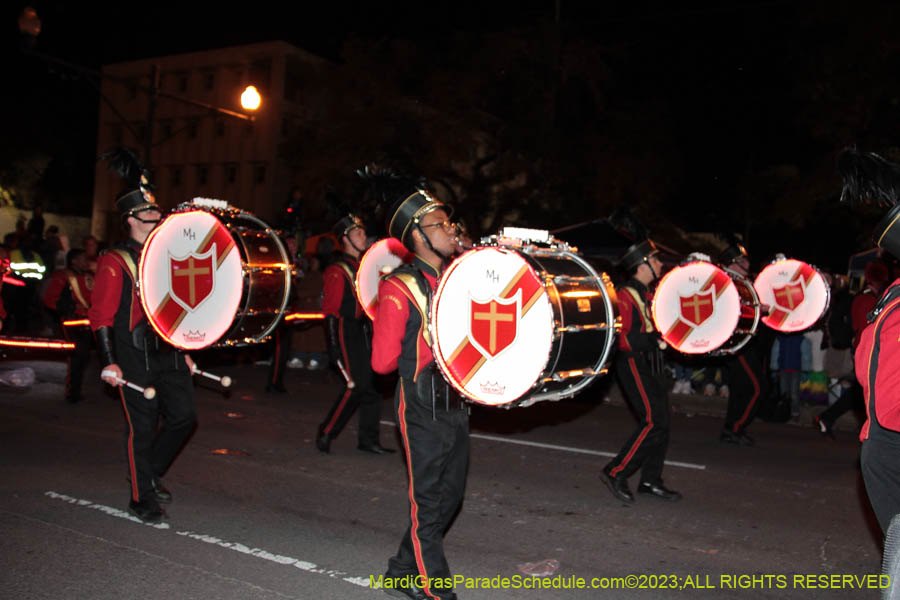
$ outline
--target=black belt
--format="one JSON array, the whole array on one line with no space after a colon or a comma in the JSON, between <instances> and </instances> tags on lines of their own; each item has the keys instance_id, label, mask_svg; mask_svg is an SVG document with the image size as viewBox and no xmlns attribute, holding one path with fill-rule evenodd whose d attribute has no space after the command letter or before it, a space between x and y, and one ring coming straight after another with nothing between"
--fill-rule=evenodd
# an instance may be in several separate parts
<instances>
[{"instance_id":1,"label":"black belt","mask_svg":"<svg viewBox=\"0 0 900 600\"><path fill-rule=\"evenodd\" d=\"M457 411L465 408L466 404L460 394L454 389L450 385L436 369L435 363L431 363L420 372L414 383L418 397L424 402L431 401L434 416L438 411L445 412Z\"/></svg>"}]
</instances>

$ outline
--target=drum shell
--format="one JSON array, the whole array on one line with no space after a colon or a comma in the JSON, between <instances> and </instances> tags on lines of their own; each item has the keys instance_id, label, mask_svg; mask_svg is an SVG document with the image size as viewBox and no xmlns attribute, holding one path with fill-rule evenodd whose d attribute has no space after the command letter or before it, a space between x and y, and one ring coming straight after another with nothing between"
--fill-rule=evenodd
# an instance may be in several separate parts
<instances>
[{"instance_id":1,"label":"drum shell","mask_svg":"<svg viewBox=\"0 0 900 600\"><path fill-rule=\"evenodd\" d=\"M244 286L239 308L232 326L218 342L217 346L229 346L263 342L275 328L284 314L290 297L291 283L291 261L285 245L276 232L254 216L242 211L235 214L224 215L219 217L230 230L239 250L243 267Z\"/></svg>"},{"instance_id":2,"label":"drum shell","mask_svg":"<svg viewBox=\"0 0 900 600\"><path fill-rule=\"evenodd\" d=\"M468 251L447 268L436 293L431 318L436 348L435 356L442 373L458 391L474 402L507 407L527 405L540 400L556 400L571 396L587 386L598 375L606 372L619 324L614 289L607 275L597 273L582 257L566 249L552 248L537 248L481 247ZM446 301L451 308L467 297L483 302L487 299L485 289L466 281L454 270L471 256L486 250L507 254L514 253L530 273L528 281L539 281L542 308L536 313L528 313L533 333L546 331L538 336L547 341L534 346L527 346L530 357L546 356L542 362L531 362L527 368L516 362L510 368L515 374L505 373L500 379L519 378L514 388L526 390L513 400L501 402L483 398L465 387L475 381L463 376L468 370L457 371L444 359L457 357L460 327L464 325L464 319L458 315L452 321L450 339L446 341L438 324L443 321L446 327L451 320L441 302L445 285L459 286L446 296L455 299ZM477 376L484 375L484 381L494 382L498 372L489 366ZM472 333L462 331L462 343L471 338ZM479 257L490 259L491 255L486 252ZM522 300L523 304L531 296L530 292ZM482 360L491 360L487 354Z\"/></svg>"}]
</instances>

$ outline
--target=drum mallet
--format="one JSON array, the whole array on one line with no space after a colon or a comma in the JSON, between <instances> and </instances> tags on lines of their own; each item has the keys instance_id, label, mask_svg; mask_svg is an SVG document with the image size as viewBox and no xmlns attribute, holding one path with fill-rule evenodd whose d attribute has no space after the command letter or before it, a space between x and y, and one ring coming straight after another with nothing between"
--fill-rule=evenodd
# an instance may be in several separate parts
<instances>
[{"instance_id":1,"label":"drum mallet","mask_svg":"<svg viewBox=\"0 0 900 600\"><path fill-rule=\"evenodd\" d=\"M231 377L226 375L221 377L201 370L194 364L193 373L213 380L219 382L223 387L227 388L231 386L232 382Z\"/></svg>"},{"instance_id":2,"label":"drum mallet","mask_svg":"<svg viewBox=\"0 0 900 600\"><path fill-rule=\"evenodd\" d=\"M346 382L348 389L355 389L355 382L351 378L348 372L339 358L336 362L339 369Z\"/></svg>"},{"instance_id":3,"label":"drum mallet","mask_svg":"<svg viewBox=\"0 0 900 600\"><path fill-rule=\"evenodd\" d=\"M115 372L111 370L103 370L101 373L101 377L114 377L118 383L130 388L141 393L147 399L153 399L157 393L153 386L142 387L121 378L117 377Z\"/></svg>"}]
</instances>

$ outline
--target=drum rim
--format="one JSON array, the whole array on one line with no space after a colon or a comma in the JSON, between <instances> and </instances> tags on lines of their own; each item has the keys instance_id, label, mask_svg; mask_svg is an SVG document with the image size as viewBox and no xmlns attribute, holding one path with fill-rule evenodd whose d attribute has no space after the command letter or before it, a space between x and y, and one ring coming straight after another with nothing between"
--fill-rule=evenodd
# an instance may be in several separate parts
<instances>
[{"instance_id":1,"label":"drum rim","mask_svg":"<svg viewBox=\"0 0 900 600\"><path fill-rule=\"evenodd\" d=\"M740 321L740 309L741 299L734 280L727 269L710 261L702 260L691 260L676 266L664 274L657 285L650 307L651 317L654 326L659 333L661 339L674 349L682 354L695 355L711 354L718 351L730 340ZM708 265L723 272L735 286L736 293L738 294L738 310L736 315L728 337L726 338L714 348L696 352L689 352L673 344L665 338L665 334L660 326L656 316L660 290L664 282L673 274L678 270L686 268L695 265Z\"/></svg>"},{"instance_id":2,"label":"drum rim","mask_svg":"<svg viewBox=\"0 0 900 600\"><path fill-rule=\"evenodd\" d=\"M224 338L234 325L236 314L232 316L231 320L217 339L208 344L196 346L187 346L179 343L161 331L156 322L152 317L153 311L149 306L145 286L138 286L138 296L148 322L159 337L176 348L187 350L200 350L208 348ZM152 245L152 240L163 231L164 226L177 216L181 216L193 213L200 213L208 215L214 219L216 227L224 227L228 229L222 221L209 211L197 208L195 209L173 211L151 231L144 243L142 248L138 266L138 281L145 281L143 273L148 255ZM243 289L237 303L239 308L243 297ZM229 236L232 236L229 229Z\"/></svg>"},{"instance_id":3,"label":"drum rim","mask_svg":"<svg viewBox=\"0 0 900 600\"><path fill-rule=\"evenodd\" d=\"M769 323L768 315L761 316L760 321L768 327L780 333L795 333L805 331L814 328L826 318L830 307L831 295L831 287L821 270L814 264L801 259L786 257L772 259L770 263L766 265L754 279L753 284L754 289L760 297L759 290L756 289L757 282L763 274L769 269L774 267L779 263L792 261L804 264L814 270L816 275L821 279L825 292L825 296L824 305L820 315L814 320L804 327L796 329L783 329L777 328Z\"/></svg>"},{"instance_id":4,"label":"drum rim","mask_svg":"<svg viewBox=\"0 0 900 600\"><path fill-rule=\"evenodd\" d=\"M450 275L455 268L471 255L481 251L490 250L506 253L515 254L527 267L531 273L538 281L542 281L535 270L533 265L527 261L514 249L494 245L489 246L476 246L457 256L444 271L441 276L429 307L428 324L433 340L432 353L441 373L450 385L460 394L476 403L488 406L501 407L509 407L513 406L534 389L535 382L515 398L504 402L495 403L485 402L481 397L477 397L466 390L457 380L448 366L438 343L437 310L441 295ZM553 336L551 336L548 352L539 375L545 372L550 359L550 355L554 342ZM547 299L549 306L553 306L546 288L542 285L542 293Z\"/></svg>"}]
</instances>

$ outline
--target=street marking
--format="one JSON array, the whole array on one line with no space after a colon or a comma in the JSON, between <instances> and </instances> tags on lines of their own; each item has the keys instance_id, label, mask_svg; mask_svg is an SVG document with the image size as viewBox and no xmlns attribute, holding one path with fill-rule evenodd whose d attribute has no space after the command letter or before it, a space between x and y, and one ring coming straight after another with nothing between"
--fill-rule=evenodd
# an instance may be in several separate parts
<instances>
[{"instance_id":1,"label":"street marking","mask_svg":"<svg viewBox=\"0 0 900 600\"><path fill-rule=\"evenodd\" d=\"M273 553L261 548L251 547L238 542L227 541L211 535L189 531L173 531L174 534L196 540L283 565L291 566L310 573L322 574L332 578L339 578L347 582L361 587L370 588L370 577L352 576L345 572L326 568L306 560ZM121 518L163 530L171 529L169 523L147 524L126 512L115 508L95 503L89 500L80 499L52 491L47 491L44 495L81 507L94 509L114 517Z\"/></svg>"},{"instance_id":2,"label":"street marking","mask_svg":"<svg viewBox=\"0 0 900 600\"><path fill-rule=\"evenodd\" d=\"M546 449L583 454L607 457L615 457L616 453L579 448L522 440L513 439L497 436L473 433L470 433L470 437L480 439L518 445L528 446ZM671 461L667 460L663 463L669 466L686 468L700 470L706 470L706 465L679 461ZM396 426L393 421L382 420L380 424L391 426Z\"/></svg>"}]
</instances>

